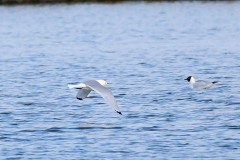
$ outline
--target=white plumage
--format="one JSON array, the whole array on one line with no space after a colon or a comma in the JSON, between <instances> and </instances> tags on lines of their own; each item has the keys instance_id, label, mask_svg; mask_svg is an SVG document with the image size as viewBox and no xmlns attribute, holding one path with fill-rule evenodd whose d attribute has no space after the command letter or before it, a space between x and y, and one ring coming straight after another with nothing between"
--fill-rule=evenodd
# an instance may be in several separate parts
<instances>
[{"instance_id":1,"label":"white plumage","mask_svg":"<svg viewBox=\"0 0 240 160\"><path fill-rule=\"evenodd\" d=\"M106 81L102 80L90 80L85 82L73 85L74 84L70 84L67 86L71 89L76 88L74 89L79 89L79 90L76 97L77 99L82 100L88 96L88 95L91 91L95 91L103 97L106 103L112 107L117 113L122 114L119 107L118 106L116 101L111 91L105 87L109 85Z\"/></svg>"}]
</instances>

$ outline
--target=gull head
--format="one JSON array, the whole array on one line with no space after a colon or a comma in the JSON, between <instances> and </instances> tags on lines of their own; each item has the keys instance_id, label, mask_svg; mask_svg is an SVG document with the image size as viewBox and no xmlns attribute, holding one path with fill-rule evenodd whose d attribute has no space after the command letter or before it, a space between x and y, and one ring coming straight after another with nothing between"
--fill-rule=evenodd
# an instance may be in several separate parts
<instances>
[{"instance_id":1,"label":"gull head","mask_svg":"<svg viewBox=\"0 0 240 160\"><path fill-rule=\"evenodd\" d=\"M195 80L193 76L190 76L185 79L183 80L186 80L191 83L195 83Z\"/></svg>"},{"instance_id":2,"label":"gull head","mask_svg":"<svg viewBox=\"0 0 240 160\"><path fill-rule=\"evenodd\" d=\"M106 87L110 85L109 83L104 80L97 80L97 82L99 82L102 86Z\"/></svg>"}]
</instances>

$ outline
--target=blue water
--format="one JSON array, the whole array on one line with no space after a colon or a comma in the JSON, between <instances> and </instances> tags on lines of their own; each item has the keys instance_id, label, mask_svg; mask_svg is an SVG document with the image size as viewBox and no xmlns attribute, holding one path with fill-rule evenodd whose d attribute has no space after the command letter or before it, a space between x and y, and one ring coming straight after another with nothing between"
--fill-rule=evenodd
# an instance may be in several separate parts
<instances>
[{"instance_id":1,"label":"blue water","mask_svg":"<svg viewBox=\"0 0 240 160\"><path fill-rule=\"evenodd\" d=\"M95 4L16 6L0 6L0 75L0 160L37 159L64 159L68 160L87 159L119 159L123 160L156 159L239 159L240 155L240 39L240 2L185 2L163 3L140 3ZM111 90L115 96L123 115L118 115L108 106L98 94L91 92L90 97L82 101L75 100L76 90L67 89L67 83L80 82L91 79L104 79L111 83ZM198 79L213 81L218 80L218 84L211 89L203 91L192 91L183 79L192 74Z\"/></svg>"}]
</instances>

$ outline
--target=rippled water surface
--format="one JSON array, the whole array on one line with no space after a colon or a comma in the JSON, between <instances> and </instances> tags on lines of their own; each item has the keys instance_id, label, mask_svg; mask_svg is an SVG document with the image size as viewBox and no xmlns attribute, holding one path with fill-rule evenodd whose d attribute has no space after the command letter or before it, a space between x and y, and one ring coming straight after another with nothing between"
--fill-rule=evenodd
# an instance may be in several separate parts
<instances>
[{"instance_id":1,"label":"rippled water surface","mask_svg":"<svg viewBox=\"0 0 240 160\"><path fill-rule=\"evenodd\" d=\"M142 3L92 4L25 6L0 6L0 13L0 71L1 75L0 84L0 159L104 159L236 159L240 158L240 59L240 2L206 2ZM75 100L76 90L67 89L67 83L80 82L91 79L104 79L111 83L111 90L114 94L123 114L119 115L108 106L98 94L91 92L90 97L82 101ZM204 91L192 91L183 79L192 74L197 78L211 81L218 80L218 84L211 89Z\"/></svg>"}]
</instances>

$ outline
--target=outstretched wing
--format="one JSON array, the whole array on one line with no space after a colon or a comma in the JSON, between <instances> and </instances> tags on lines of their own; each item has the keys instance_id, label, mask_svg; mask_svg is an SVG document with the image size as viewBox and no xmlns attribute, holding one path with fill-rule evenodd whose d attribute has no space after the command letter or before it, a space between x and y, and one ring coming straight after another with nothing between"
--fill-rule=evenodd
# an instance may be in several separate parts
<instances>
[{"instance_id":1,"label":"outstretched wing","mask_svg":"<svg viewBox=\"0 0 240 160\"><path fill-rule=\"evenodd\" d=\"M92 91L89 89L79 89L79 90L76 97L77 99L82 100L88 96L88 94Z\"/></svg>"},{"instance_id":2,"label":"outstretched wing","mask_svg":"<svg viewBox=\"0 0 240 160\"><path fill-rule=\"evenodd\" d=\"M95 91L102 96L107 104L114 108L114 109L117 113L122 114L120 111L120 108L119 108L115 99L112 93L107 88L103 86L98 82L95 80L89 80L91 81L87 81L83 83L88 86L90 88Z\"/></svg>"}]
</instances>

